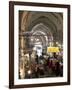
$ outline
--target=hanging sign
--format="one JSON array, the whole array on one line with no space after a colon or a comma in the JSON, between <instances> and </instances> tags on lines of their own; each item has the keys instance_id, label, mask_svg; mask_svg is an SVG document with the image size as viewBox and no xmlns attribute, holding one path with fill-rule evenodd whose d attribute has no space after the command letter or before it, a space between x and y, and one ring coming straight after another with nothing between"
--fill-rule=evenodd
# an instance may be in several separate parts
<instances>
[{"instance_id":1,"label":"hanging sign","mask_svg":"<svg viewBox=\"0 0 72 90\"><path fill-rule=\"evenodd\" d=\"M47 53L50 52L59 52L59 47L47 47Z\"/></svg>"}]
</instances>

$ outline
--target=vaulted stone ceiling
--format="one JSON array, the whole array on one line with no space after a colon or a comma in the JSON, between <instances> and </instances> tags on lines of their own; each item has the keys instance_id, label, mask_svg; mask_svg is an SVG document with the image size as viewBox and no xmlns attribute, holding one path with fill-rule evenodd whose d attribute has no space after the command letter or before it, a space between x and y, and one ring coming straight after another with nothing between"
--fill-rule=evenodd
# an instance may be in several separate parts
<instances>
[{"instance_id":1,"label":"vaulted stone ceiling","mask_svg":"<svg viewBox=\"0 0 72 90\"><path fill-rule=\"evenodd\" d=\"M63 14L62 13L50 12L38 12L30 11L32 12L28 11L21 11L19 12L20 14L20 27L19 25L20 29L19 27L20 31L20 32L31 31L33 31L33 33L38 31L39 30L43 31L43 29L45 33L48 34L49 37L49 34L53 36L53 40L57 41L61 43L62 43L63 39ZM39 26L35 29L34 29L36 25L40 25L38 24L43 24Z\"/></svg>"}]
</instances>

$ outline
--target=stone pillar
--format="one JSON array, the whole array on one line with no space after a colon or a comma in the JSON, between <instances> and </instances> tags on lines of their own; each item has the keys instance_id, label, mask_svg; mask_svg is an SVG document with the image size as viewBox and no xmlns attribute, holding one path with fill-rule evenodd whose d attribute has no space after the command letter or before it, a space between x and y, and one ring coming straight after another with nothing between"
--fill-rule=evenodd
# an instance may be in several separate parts
<instances>
[{"instance_id":1,"label":"stone pillar","mask_svg":"<svg viewBox=\"0 0 72 90\"><path fill-rule=\"evenodd\" d=\"M21 18L20 29L20 31L19 31L21 35L20 36L19 35L20 39L19 43L21 52L19 52L21 56L20 59L20 63L22 60L22 69L21 66L19 67L21 70L21 78L24 79L25 77L25 63L24 52L26 49L26 40L23 34L23 32L26 32L27 30L27 25L29 24L27 24L29 13L30 12L26 11L24 12L23 13L23 14Z\"/></svg>"},{"instance_id":2,"label":"stone pillar","mask_svg":"<svg viewBox=\"0 0 72 90\"><path fill-rule=\"evenodd\" d=\"M25 75L25 69L24 56L24 50L25 44L24 37L22 36L20 36L20 43L19 41L20 45L20 53L21 57L20 58L20 62L22 62L22 65L20 67L20 75L21 79L24 79Z\"/></svg>"}]
</instances>

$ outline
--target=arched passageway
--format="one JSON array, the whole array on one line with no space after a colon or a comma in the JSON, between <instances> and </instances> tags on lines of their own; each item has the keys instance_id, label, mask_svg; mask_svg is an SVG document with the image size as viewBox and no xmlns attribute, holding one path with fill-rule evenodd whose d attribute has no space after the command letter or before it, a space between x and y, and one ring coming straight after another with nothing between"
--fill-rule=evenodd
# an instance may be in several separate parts
<instances>
[{"instance_id":1,"label":"arched passageway","mask_svg":"<svg viewBox=\"0 0 72 90\"><path fill-rule=\"evenodd\" d=\"M34 65L36 65L37 63L38 68L41 63L40 69L41 68L43 68L45 71L46 67L45 69L44 66L51 54L55 55L53 57L55 60L56 58L55 59L56 54L54 53L55 54L51 53L48 53L47 50L48 47L59 47L61 50L62 51L63 35L63 17L62 13L50 12L36 12L24 11L20 11L19 14L19 58L20 62L19 66L20 64L19 73L21 69L22 70L23 70L21 78L28 78L27 74L26 76L27 70L26 64L27 64L29 69L30 69L29 74L32 72L35 72L32 69ZM50 75L52 76L51 72L50 72L47 70L48 71L43 73L47 73L43 76L44 78L46 74L48 76ZM37 77L40 77L40 73L39 76ZM55 75L54 72L53 74ZM34 76L35 78L35 73ZM36 68L35 66L34 68ZM32 65L33 63L33 66ZM32 76L31 77L32 79Z\"/></svg>"}]
</instances>

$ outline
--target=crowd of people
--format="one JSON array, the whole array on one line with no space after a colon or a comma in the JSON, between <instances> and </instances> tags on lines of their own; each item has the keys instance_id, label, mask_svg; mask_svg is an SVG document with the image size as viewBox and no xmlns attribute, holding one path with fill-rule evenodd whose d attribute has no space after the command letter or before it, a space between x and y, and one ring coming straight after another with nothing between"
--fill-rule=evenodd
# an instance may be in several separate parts
<instances>
[{"instance_id":1,"label":"crowd of people","mask_svg":"<svg viewBox=\"0 0 72 90\"><path fill-rule=\"evenodd\" d=\"M39 57L38 55L35 56L35 60L30 62L29 68L28 66L26 69L25 79L26 78L38 78L51 77L59 77L57 76L62 77L63 75L63 64L62 60L63 62L62 57L58 58L60 57L54 53L53 56L54 57L50 57L49 55L45 57L42 53L42 56ZM61 60L60 61L60 59L61 59Z\"/></svg>"}]
</instances>

